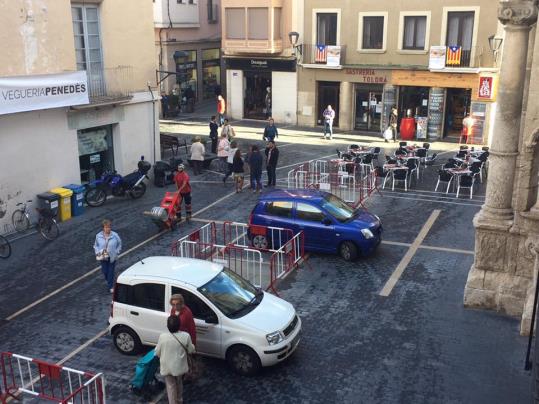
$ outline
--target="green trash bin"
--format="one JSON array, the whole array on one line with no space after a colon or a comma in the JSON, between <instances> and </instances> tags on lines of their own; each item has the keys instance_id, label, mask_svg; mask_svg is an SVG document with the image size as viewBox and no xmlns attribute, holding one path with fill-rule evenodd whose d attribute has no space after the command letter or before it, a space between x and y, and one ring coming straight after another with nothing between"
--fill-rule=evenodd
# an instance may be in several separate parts
<instances>
[{"instance_id":1,"label":"green trash bin","mask_svg":"<svg viewBox=\"0 0 539 404\"><path fill-rule=\"evenodd\" d=\"M73 195L71 197L71 210L72 216L78 216L84 214L84 197L85 187L81 185L73 184L69 184L62 187L73 191Z\"/></svg>"},{"instance_id":2,"label":"green trash bin","mask_svg":"<svg viewBox=\"0 0 539 404\"><path fill-rule=\"evenodd\" d=\"M40 208L48 210L52 212L56 216L58 212L59 204L59 195L49 192L45 192L37 195L38 200Z\"/></svg>"}]
</instances>

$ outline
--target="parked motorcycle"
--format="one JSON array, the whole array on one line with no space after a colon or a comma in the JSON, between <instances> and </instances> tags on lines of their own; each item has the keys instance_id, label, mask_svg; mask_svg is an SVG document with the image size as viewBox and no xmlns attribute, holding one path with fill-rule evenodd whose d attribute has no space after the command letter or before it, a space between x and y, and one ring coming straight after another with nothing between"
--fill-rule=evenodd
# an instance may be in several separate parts
<instances>
[{"instance_id":1,"label":"parked motorcycle","mask_svg":"<svg viewBox=\"0 0 539 404\"><path fill-rule=\"evenodd\" d=\"M95 207L103 205L106 202L107 194L110 193L115 196L122 196L129 195L132 199L137 199L143 196L146 190L144 179L149 179L147 174L151 167L151 164L144 160L144 155L138 163L138 170L123 177L115 172L104 172L101 178L88 184L84 195L86 203L90 206Z\"/></svg>"}]
</instances>

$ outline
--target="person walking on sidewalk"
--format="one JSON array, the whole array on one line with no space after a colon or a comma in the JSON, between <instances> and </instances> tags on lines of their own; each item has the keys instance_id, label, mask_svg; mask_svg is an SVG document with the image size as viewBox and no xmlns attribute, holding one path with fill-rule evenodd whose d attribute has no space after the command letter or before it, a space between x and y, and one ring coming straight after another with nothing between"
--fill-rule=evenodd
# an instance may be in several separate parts
<instances>
[{"instance_id":1,"label":"person walking on sidewalk","mask_svg":"<svg viewBox=\"0 0 539 404\"><path fill-rule=\"evenodd\" d=\"M241 150L238 148L234 154L232 166L232 171L235 183L236 193L242 192L244 180L244 162L242 157Z\"/></svg>"},{"instance_id":2,"label":"person walking on sidewalk","mask_svg":"<svg viewBox=\"0 0 539 404\"><path fill-rule=\"evenodd\" d=\"M190 221L192 213L192 208L191 201L192 203L190 180L189 175L185 171L185 167L183 164L179 164L177 173L174 177L174 181L181 196L182 197L176 213L177 221L180 222L181 220L181 206L182 202L185 202L186 218L187 221Z\"/></svg>"},{"instance_id":3,"label":"person walking on sidewalk","mask_svg":"<svg viewBox=\"0 0 539 404\"><path fill-rule=\"evenodd\" d=\"M329 131L329 139L332 140L333 132L333 123L335 116L335 111L333 110L331 105L328 105L326 109L323 111L324 127L324 134L323 138L327 140L327 134Z\"/></svg>"},{"instance_id":4,"label":"person walking on sidewalk","mask_svg":"<svg viewBox=\"0 0 539 404\"><path fill-rule=\"evenodd\" d=\"M97 259L101 264L101 269L107 283L110 292L113 292L115 265L121 251L122 245L121 239L117 233L111 230L112 226L110 220L104 219L102 223L103 230L97 233L94 244L94 251Z\"/></svg>"},{"instance_id":5,"label":"person walking on sidewalk","mask_svg":"<svg viewBox=\"0 0 539 404\"><path fill-rule=\"evenodd\" d=\"M251 188L253 193L258 192L262 189L261 178L262 172L263 159L258 147L259 146L253 145L251 147L251 152L248 158L248 162L250 169L250 182Z\"/></svg>"},{"instance_id":6,"label":"person walking on sidewalk","mask_svg":"<svg viewBox=\"0 0 539 404\"><path fill-rule=\"evenodd\" d=\"M276 186L276 169L278 161L279 155L279 151L276 146L274 141L269 141L265 150L265 154L267 158L266 166L268 179L267 187Z\"/></svg>"},{"instance_id":7,"label":"person walking on sidewalk","mask_svg":"<svg viewBox=\"0 0 539 404\"><path fill-rule=\"evenodd\" d=\"M169 316L167 319L167 327L168 331L160 334L155 350L155 355L160 359L160 373L165 379L167 395L169 404L179 404L183 403L183 382L182 378L189 370L188 355L195 352L195 348L188 333L180 331L181 321L179 316Z\"/></svg>"},{"instance_id":8,"label":"person walking on sidewalk","mask_svg":"<svg viewBox=\"0 0 539 404\"><path fill-rule=\"evenodd\" d=\"M235 132L233 127L230 124L228 120L229 119L224 119L224 125L222 129L221 134L225 133L229 141L233 141L232 140L235 136Z\"/></svg>"},{"instance_id":9,"label":"person walking on sidewalk","mask_svg":"<svg viewBox=\"0 0 539 404\"><path fill-rule=\"evenodd\" d=\"M394 104L391 109L389 120L389 122L393 135L393 142L396 142L397 134L398 115L398 111L396 106Z\"/></svg>"},{"instance_id":10,"label":"person walking on sidewalk","mask_svg":"<svg viewBox=\"0 0 539 404\"><path fill-rule=\"evenodd\" d=\"M225 175L223 179L223 183L225 184L227 179L232 173L232 169L234 158L234 156L238 148L237 143L236 141L232 141L229 146L225 149L227 152L227 170Z\"/></svg>"},{"instance_id":11,"label":"person walking on sidewalk","mask_svg":"<svg viewBox=\"0 0 539 404\"><path fill-rule=\"evenodd\" d=\"M222 126L224 122L224 118L226 111L226 104L225 100L222 95L218 95L217 98L217 112L219 119L219 124L220 128Z\"/></svg>"},{"instance_id":12,"label":"person walking on sidewalk","mask_svg":"<svg viewBox=\"0 0 539 404\"><path fill-rule=\"evenodd\" d=\"M216 121L216 116L212 116L209 125L210 132L209 137L211 141L211 153L216 154L217 154L218 133L218 125Z\"/></svg>"},{"instance_id":13,"label":"person walking on sidewalk","mask_svg":"<svg viewBox=\"0 0 539 404\"><path fill-rule=\"evenodd\" d=\"M217 155L219 159L219 171L223 173L227 173L227 167L228 149L230 144L225 133L222 133L218 145L218 150Z\"/></svg>"},{"instance_id":14,"label":"person walking on sidewalk","mask_svg":"<svg viewBox=\"0 0 539 404\"><path fill-rule=\"evenodd\" d=\"M268 124L265 128L264 131L263 140L268 141L274 141L276 137L277 139L278 137L278 131L274 123L274 122L273 118L269 118Z\"/></svg>"},{"instance_id":15,"label":"person walking on sidewalk","mask_svg":"<svg viewBox=\"0 0 539 404\"><path fill-rule=\"evenodd\" d=\"M205 152L205 148L201 141L201 136L196 136L193 141L191 148L191 159L193 166L194 171L194 175L198 175L202 173L202 166L204 159Z\"/></svg>"}]
</instances>

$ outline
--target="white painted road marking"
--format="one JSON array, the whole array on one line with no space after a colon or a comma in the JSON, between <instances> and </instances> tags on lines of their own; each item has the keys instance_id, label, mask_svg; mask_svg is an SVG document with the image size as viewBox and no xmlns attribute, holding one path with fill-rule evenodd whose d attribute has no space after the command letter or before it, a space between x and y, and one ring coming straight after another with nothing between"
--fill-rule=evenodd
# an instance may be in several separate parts
<instances>
[{"instance_id":1,"label":"white painted road marking","mask_svg":"<svg viewBox=\"0 0 539 404\"><path fill-rule=\"evenodd\" d=\"M431 214L429 218L422 228L418 235L404 256L399 263L397 267L391 276L388 280L380 293L381 296L389 296L394 287L401 276L405 269L408 265L419 247L441 212L441 210L434 210Z\"/></svg>"}]
</instances>

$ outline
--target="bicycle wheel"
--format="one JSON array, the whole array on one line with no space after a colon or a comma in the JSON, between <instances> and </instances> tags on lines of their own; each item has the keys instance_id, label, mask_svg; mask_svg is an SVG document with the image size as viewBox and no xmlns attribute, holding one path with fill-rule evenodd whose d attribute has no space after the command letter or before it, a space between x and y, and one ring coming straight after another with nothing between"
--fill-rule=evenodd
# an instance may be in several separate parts
<instances>
[{"instance_id":1,"label":"bicycle wheel","mask_svg":"<svg viewBox=\"0 0 539 404\"><path fill-rule=\"evenodd\" d=\"M57 223L55 219L51 218L40 218L38 222L38 229L40 233L45 239L49 240L53 240L57 238L59 234L59 228Z\"/></svg>"},{"instance_id":2,"label":"bicycle wheel","mask_svg":"<svg viewBox=\"0 0 539 404\"><path fill-rule=\"evenodd\" d=\"M0 258L5 259L9 258L11 254L11 247L9 242L5 237L1 236L0 237Z\"/></svg>"},{"instance_id":3,"label":"bicycle wheel","mask_svg":"<svg viewBox=\"0 0 539 404\"><path fill-rule=\"evenodd\" d=\"M12 217L12 223L14 227L17 232L21 232L27 230L30 226L30 222L28 217L23 210L17 210L13 212Z\"/></svg>"}]
</instances>

